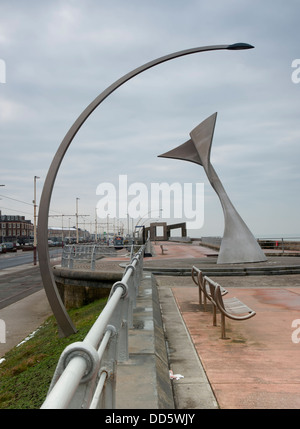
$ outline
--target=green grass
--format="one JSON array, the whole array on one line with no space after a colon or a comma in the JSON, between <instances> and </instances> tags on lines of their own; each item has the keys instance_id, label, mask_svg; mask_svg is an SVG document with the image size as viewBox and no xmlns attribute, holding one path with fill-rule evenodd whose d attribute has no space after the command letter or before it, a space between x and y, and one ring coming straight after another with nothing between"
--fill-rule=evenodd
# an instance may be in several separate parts
<instances>
[{"instance_id":1,"label":"green grass","mask_svg":"<svg viewBox=\"0 0 300 429\"><path fill-rule=\"evenodd\" d=\"M36 409L40 408L44 401L51 382L52 377L59 359L60 355L66 346L76 341L82 341L101 312L106 303L106 299L101 299L78 309L74 309L69 311L70 316L78 331L74 334L66 338L59 338L58 333L57 324L53 316L47 319L44 323L37 331L33 337L19 346L12 349L4 356L5 360L0 365L0 409Z\"/></svg>"}]
</instances>

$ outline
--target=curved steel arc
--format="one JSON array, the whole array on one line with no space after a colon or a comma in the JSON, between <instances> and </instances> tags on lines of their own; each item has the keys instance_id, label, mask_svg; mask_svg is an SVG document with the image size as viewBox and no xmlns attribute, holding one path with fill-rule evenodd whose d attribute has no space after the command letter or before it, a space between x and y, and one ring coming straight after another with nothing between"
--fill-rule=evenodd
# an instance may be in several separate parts
<instances>
[{"instance_id":1,"label":"curved steel arc","mask_svg":"<svg viewBox=\"0 0 300 429\"><path fill-rule=\"evenodd\" d=\"M91 114L106 98L127 81L141 73L155 66L167 61L186 55L207 51L227 49L232 50L253 48L253 46L246 44L235 44L233 45L215 45L188 49L170 54L151 61L139 67L128 73L116 81L106 89L98 96L94 100L80 115L68 131L61 143L54 157L49 169L44 185L40 201L40 205L38 219L38 250L40 271L45 291L50 305L59 327L61 335L67 336L77 331L76 330L66 310L58 292L50 265L48 245L48 217L51 197L53 188L58 171L65 154L75 136L83 124Z\"/></svg>"}]
</instances>

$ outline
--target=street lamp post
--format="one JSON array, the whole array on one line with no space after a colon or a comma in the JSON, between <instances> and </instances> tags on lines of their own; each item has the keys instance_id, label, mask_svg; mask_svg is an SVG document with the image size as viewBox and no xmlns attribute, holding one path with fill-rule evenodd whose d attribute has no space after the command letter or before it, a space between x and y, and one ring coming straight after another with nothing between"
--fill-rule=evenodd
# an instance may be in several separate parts
<instances>
[{"instance_id":1,"label":"street lamp post","mask_svg":"<svg viewBox=\"0 0 300 429\"><path fill-rule=\"evenodd\" d=\"M106 234L106 240L108 246L109 244L109 212L107 215L107 219Z\"/></svg>"},{"instance_id":2,"label":"street lamp post","mask_svg":"<svg viewBox=\"0 0 300 429\"><path fill-rule=\"evenodd\" d=\"M1 231L1 242L0 240L1 244L3 242L2 229ZM0 186L3 187L6 185L2 184ZM0 211L0 216L1 214L1 209Z\"/></svg>"},{"instance_id":3,"label":"street lamp post","mask_svg":"<svg viewBox=\"0 0 300 429\"><path fill-rule=\"evenodd\" d=\"M37 262L37 227L36 216L37 218L36 211L37 206L36 201L36 180L40 178L41 177L35 176L34 177L34 198L33 202L34 206L34 238L33 261L35 266Z\"/></svg>"},{"instance_id":4,"label":"street lamp post","mask_svg":"<svg viewBox=\"0 0 300 429\"><path fill-rule=\"evenodd\" d=\"M77 331L76 330L62 302L57 289L50 264L49 250L47 245L48 217L52 192L57 174L65 154L75 136L83 124L96 108L110 95L117 89L132 78L149 69L155 66L173 59L188 55L207 51L222 50L240 50L253 48L253 46L243 43L237 43L228 45L216 45L193 48L169 54L151 61L141 66L126 74L108 87L90 103L73 124L62 141L55 155L48 171L40 201L38 235L39 233L38 247L41 276L49 303L55 316L62 335L67 336Z\"/></svg>"},{"instance_id":5,"label":"street lamp post","mask_svg":"<svg viewBox=\"0 0 300 429\"><path fill-rule=\"evenodd\" d=\"M77 245L79 243L79 239L78 224L78 202L79 198L77 196L76 201L76 241Z\"/></svg>"}]
</instances>

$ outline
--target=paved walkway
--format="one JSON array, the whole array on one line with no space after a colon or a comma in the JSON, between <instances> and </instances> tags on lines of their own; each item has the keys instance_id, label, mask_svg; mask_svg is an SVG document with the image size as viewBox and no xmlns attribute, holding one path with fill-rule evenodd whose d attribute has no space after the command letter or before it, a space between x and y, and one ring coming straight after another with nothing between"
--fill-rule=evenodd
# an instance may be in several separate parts
<instances>
[{"instance_id":1,"label":"paved walkway","mask_svg":"<svg viewBox=\"0 0 300 429\"><path fill-rule=\"evenodd\" d=\"M292 334L298 342L299 335L295 329L300 326L300 288L271 287L265 288L251 286L247 288L247 281L242 281L239 288L228 287L228 296L236 296L246 303L257 312L256 316L246 321L239 322L226 320L226 331L228 339L224 340L220 339L220 321L218 316L217 327L212 326L212 315L210 309L206 312L199 309L197 288L192 285L188 278L182 278L181 284L175 287L170 285L169 279L161 277L157 279L161 289L170 289L177 304L196 351L208 378L220 408L246 409L269 408L275 409L288 408L300 409L300 371L299 367L300 349L300 343L293 343ZM184 375L184 364L180 369L180 362L176 361L173 371ZM292 328L292 322L298 319L297 324ZM185 384L185 378L176 382ZM298 279L300 287L300 280L297 274Z\"/></svg>"},{"instance_id":2,"label":"paved walkway","mask_svg":"<svg viewBox=\"0 0 300 429\"><path fill-rule=\"evenodd\" d=\"M216 328L212 324L212 315L210 307L205 313L200 307L197 287L188 276L156 276L161 296L168 294L168 300L174 299L176 303L192 342L208 379L219 408L226 409L300 409L300 328L300 298L300 274L291 275L265 276L211 277L229 291L228 297L236 296L257 312L256 316L246 321L226 321L227 340L221 340L220 320L218 315ZM180 360L171 350L170 365L174 372L184 375L186 365L185 356ZM190 373L188 381L184 378L173 382L179 394L185 384L193 381ZM208 405L203 397L204 407L199 402L196 408L214 408L213 401ZM164 319L168 319L168 315L162 306ZM168 251L172 252L172 246L168 245ZM177 399L180 405L180 395ZM194 377L198 375L195 370Z\"/></svg>"}]
</instances>

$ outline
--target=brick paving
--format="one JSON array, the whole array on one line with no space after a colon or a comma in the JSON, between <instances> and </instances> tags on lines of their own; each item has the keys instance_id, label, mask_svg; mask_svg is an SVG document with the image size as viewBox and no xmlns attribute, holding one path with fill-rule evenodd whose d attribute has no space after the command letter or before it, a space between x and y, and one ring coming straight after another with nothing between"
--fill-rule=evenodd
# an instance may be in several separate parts
<instances>
[{"instance_id":1,"label":"brick paving","mask_svg":"<svg viewBox=\"0 0 300 429\"><path fill-rule=\"evenodd\" d=\"M221 340L220 316L217 317L217 326L212 326L212 314L209 305L206 313L199 305L198 290L189 276L156 276L159 290L170 290L174 298L193 344L207 376L220 409L300 409L300 334L296 330L300 323L300 274L290 275L234 276L209 276L229 291L228 297L236 296L256 311L257 315L247 321L233 321L226 319L226 327L227 339ZM299 263L297 258L277 258L276 264ZM195 266L199 262L205 266L205 258L201 260L194 259ZM180 372L180 364L175 360L176 369ZM177 381L178 385L186 383L183 379ZM169 314L163 314L166 319ZM184 264L183 260L177 263ZM173 249L169 246L169 252Z\"/></svg>"}]
</instances>

